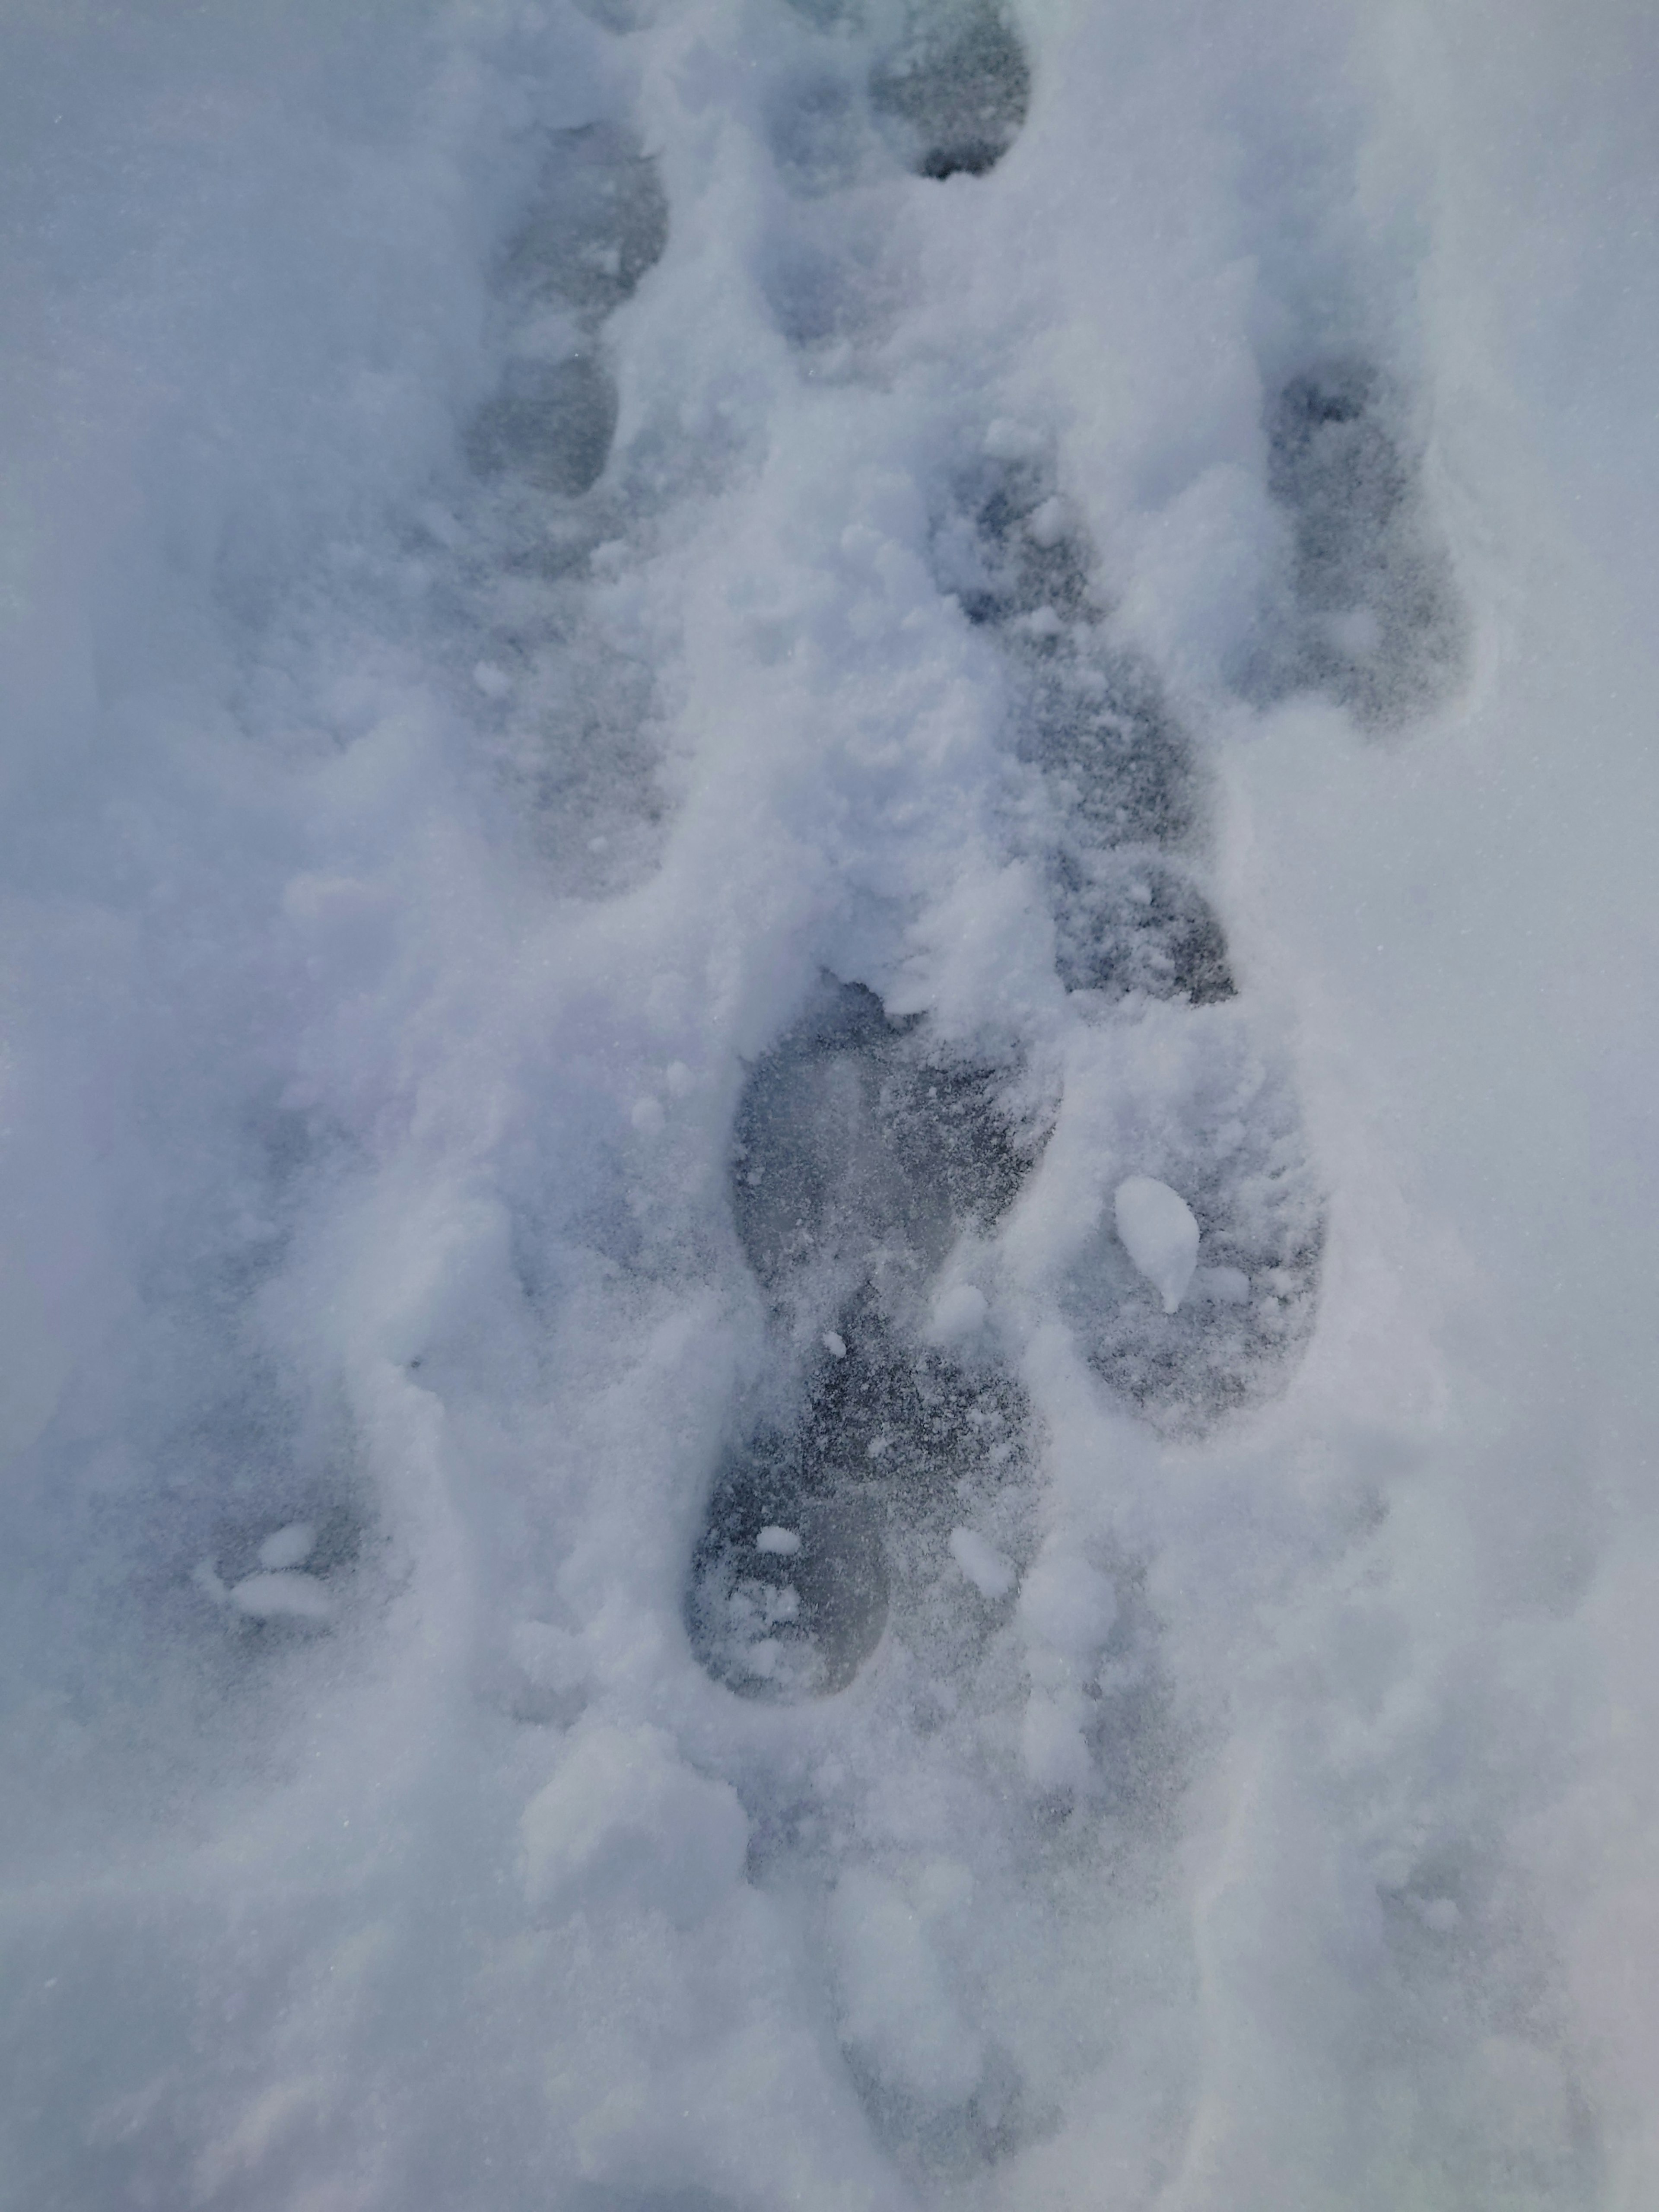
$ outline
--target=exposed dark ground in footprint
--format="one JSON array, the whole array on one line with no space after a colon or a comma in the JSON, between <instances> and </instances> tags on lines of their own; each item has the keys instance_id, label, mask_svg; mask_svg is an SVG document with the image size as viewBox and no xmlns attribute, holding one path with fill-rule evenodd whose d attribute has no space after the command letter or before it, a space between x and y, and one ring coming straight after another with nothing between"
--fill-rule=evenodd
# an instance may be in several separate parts
<instances>
[{"instance_id":1,"label":"exposed dark ground in footprint","mask_svg":"<svg viewBox=\"0 0 1659 2212\"><path fill-rule=\"evenodd\" d=\"M1290 613L1246 678L1246 691L1265 702L1309 688L1328 691L1371 730L1397 727L1435 709L1455 690L1467 667L1469 629L1445 545L1435 529L1422 483L1420 451L1401 387L1370 362L1352 358L1327 362L1286 380L1268 412L1268 490L1291 525Z\"/></svg>"}]
</instances>

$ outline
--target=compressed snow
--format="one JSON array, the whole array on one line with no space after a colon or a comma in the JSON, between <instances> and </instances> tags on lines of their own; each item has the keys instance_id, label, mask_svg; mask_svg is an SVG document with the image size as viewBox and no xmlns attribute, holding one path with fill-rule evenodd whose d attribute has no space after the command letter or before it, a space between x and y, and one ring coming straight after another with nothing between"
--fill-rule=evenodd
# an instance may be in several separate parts
<instances>
[{"instance_id":1,"label":"compressed snow","mask_svg":"<svg viewBox=\"0 0 1659 2212\"><path fill-rule=\"evenodd\" d=\"M1117 1187L1114 1198L1114 1215L1118 1234L1135 1266L1159 1293L1166 1314L1176 1312L1191 1282L1196 1265L1200 1233L1195 1216L1177 1193L1155 1178L1139 1175L1128 1177Z\"/></svg>"},{"instance_id":2,"label":"compressed snow","mask_svg":"<svg viewBox=\"0 0 1659 2212\"><path fill-rule=\"evenodd\" d=\"M1019 1617L1030 1636L1063 1653L1080 1658L1105 1644L1116 1615L1116 1597L1110 1580L1071 1553L1051 1549L1030 1568L1021 1585L1018 1604Z\"/></svg>"},{"instance_id":3,"label":"compressed snow","mask_svg":"<svg viewBox=\"0 0 1659 2212\"><path fill-rule=\"evenodd\" d=\"M564 1755L555 1775L527 1804L520 1822L521 1872L526 1898L540 1913L565 1915L584 1905L636 1903L665 1911L678 1925L691 1926L726 1898L741 1880L749 1830L742 1808L731 1785L696 1774L677 1759L668 1739L656 1729L598 1726L581 1734Z\"/></svg>"},{"instance_id":4,"label":"compressed snow","mask_svg":"<svg viewBox=\"0 0 1659 2212\"><path fill-rule=\"evenodd\" d=\"M926 1919L890 1883L867 1870L855 1869L840 1877L830 1901L830 1932L842 2034L848 2044L926 2106L948 2106L967 2101L980 2081L986 2060L983 2047L955 2005Z\"/></svg>"}]
</instances>

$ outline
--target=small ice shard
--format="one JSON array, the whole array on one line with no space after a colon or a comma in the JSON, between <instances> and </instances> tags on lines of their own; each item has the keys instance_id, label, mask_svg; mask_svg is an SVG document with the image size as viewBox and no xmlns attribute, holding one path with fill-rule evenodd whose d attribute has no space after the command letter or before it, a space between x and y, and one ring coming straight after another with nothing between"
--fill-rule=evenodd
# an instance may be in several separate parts
<instances>
[{"instance_id":1,"label":"small ice shard","mask_svg":"<svg viewBox=\"0 0 1659 2212\"><path fill-rule=\"evenodd\" d=\"M782 1556L794 1556L801 1549L801 1538L799 1533L777 1525L769 1525L760 1531L755 1540L756 1549L761 1553Z\"/></svg>"},{"instance_id":2,"label":"small ice shard","mask_svg":"<svg viewBox=\"0 0 1659 2212\"><path fill-rule=\"evenodd\" d=\"M994 1601L1004 1597L1012 1586L1016 1575L1012 1564L975 1532L959 1526L951 1531L948 1541L950 1552L964 1577L984 1597Z\"/></svg>"},{"instance_id":3,"label":"small ice shard","mask_svg":"<svg viewBox=\"0 0 1659 2212\"><path fill-rule=\"evenodd\" d=\"M298 1567L309 1557L316 1544L316 1529L312 1523L296 1522L283 1527L266 1537L259 1545L258 1555L260 1566L264 1570L275 1571Z\"/></svg>"},{"instance_id":4,"label":"small ice shard","mask_svg":"<svg viewBox=\"0 0 1659 2212\"><path fill-rule=\"evenodd\" d=\"M1198 1223L1185 1201L1166 1184L1146 1176L1132 1176L1118 1186L1114 1200L1117 1233L1136 1267L1160 1294L1166 1314L1173 1314L1180 1305L1195 1269L1200 1236Z\"/></svg>"},{"instance_id":5,"label":"small ice shard","mask_svg":"<svg viewBox=\"0 0 1659 2212\"><path fill-rule=\"evenodd\" d=\"M280 1619L320 1623L331 1617L332 1607L324 1585L315 1577L292 1571L254 1573L237 1583L228 1593L230 1604L256 1620Z\"/></svg>"},{"instance_id":6,"label":"small ice shard","mask_svg":"<svg viewBox=\"0 0 1659 2212\"><path fill-rule=\"evenodd\" d=\"M836 1331L824 1332L822 1340L824 1346L837 1361L846 1357L847 1346L844 1339Z\"/></svg>"}]
</instances>

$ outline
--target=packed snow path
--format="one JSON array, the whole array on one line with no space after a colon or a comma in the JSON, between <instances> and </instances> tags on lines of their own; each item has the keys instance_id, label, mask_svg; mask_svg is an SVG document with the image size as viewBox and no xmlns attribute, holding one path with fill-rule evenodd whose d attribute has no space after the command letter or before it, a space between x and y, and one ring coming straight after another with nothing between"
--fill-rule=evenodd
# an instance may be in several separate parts
<instances>
[{"instance_id":1,"label":"packed snow path","mask_svg":"<svg viewBox=\"0 0 1659 2212\"><path fill-rule=\"evenodd\" d=\"M26 9L0 31L6 340L0 362L0 676L5 706L0 1889L0 2205L291 2212L839 2212L1646 2208L1657 2188L1654 1589L1653 672L1645 607L1659 471L1647 379L1659 332L1652 24L1614 7L1589 33L1524 9L1498 44L1481 10L777 0L178 9L144 0L110 17Z\"/></svg>"}]
</instances>

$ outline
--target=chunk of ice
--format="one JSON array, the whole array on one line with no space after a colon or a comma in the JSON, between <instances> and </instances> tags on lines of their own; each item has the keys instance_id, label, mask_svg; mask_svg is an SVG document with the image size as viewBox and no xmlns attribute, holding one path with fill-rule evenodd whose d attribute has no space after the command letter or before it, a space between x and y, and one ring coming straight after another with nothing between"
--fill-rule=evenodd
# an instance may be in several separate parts
<instances>
[{"instance_id":1,"label":"chunk of ice","mask_svg":"<svg viewBox=\"0 0 1659 2212\"><path fill-rule=\"evenodd\" d=\"M1164 1182L1137 1174L1118 1185L1114 1201L1117 1233L1136 1267L1160 1294L1166 1314L1173 1314L1180 1306L1195 1270L1200 1234L1197 1221L1185 1201Z\"/></svg>"},{"instance_id":2,"label":"chunk of ice","mask_svg":"<svg viewBox=\"0 0 1659 2212\"><path fill-rule=\"evenodd\" d=\"M301 1566L314 1549L317 1535L314 1524L297 1522L283 1527L266 1537L258 1547L258 1557L262 1569L275 1571Z\"/></svg>"},{"instance_id":3,"label":"chunk of ice","mask_svg":"<svg viewBox=\"0 0 1659 2212\"><path fill-rule=\"evenodd\" d=\"M794 1556L801 1549L801 1538L799 1532L775 1525L769 1525L760 1531L755 1540L756 1549L761 1553L782 1556Z\"/></svg>"},{"instance_id":4,"label":"chunk of ice","mask_svg":"<svg viewBox=\"0 0 1659 2212\"><path fill-rule=\"evenodd\" d=\"M995 1601L1005 1596L1012 1586L1016 1572L1011 1562L975 1532L959 1526L952 1530L947 1542L951 1554L966 1579L986 1598Z\"/></svg>"},{"instance_id":5,"label":"chunk of ice","mask_svg":"<svg viewBox=\"0 0 1659 2212\"><path fill-rule=\"evenodd\" d=\"M256 1620L285 1619L320 1623L331 1618L333 1608L326 1589L314 1576L290 1571L255 1573L235 1583L228 1592L229 1602L242 1613Z\"/></svg>"}]
</instances>

